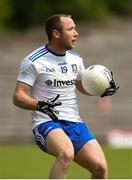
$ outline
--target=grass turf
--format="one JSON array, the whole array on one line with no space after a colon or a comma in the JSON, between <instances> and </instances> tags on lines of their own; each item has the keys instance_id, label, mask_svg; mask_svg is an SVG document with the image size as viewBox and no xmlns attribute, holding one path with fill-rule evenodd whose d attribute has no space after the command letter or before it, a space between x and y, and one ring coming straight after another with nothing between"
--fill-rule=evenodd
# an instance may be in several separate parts
<instances>
[{"instance_id":1,"label":"grass turf","mask_svg":"<svg viewBox=\"0 0 132 180\"><path fill-rule=\"evenodd\" d=\"M55 158L46 154L39 150L39 148L35 145L2 145L4 146L0 146L0 178L6 179L10 178L17 179L24 179L22 178L38 179L40 178L47 179L48 177L49 172L55 159ZM105 145L106 146L102 146L102 147L104 151L108 162L109 170L109 178L118 179L128 179L132 178L132 173L131 169L132 165L132 150L130 149L112 149ZM68 177L66 178L73 179L86 179L90 178L90 173L85 169L81 167L74 163L73 162L68 172Z\"/></svg>"}]
</instances>

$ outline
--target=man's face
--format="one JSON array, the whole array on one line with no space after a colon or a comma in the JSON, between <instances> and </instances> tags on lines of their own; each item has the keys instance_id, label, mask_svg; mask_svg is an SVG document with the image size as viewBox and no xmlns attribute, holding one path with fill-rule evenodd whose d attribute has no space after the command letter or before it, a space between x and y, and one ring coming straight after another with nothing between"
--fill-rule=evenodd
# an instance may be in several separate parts
<instances>
[{"instance_id":1,"label":"man's face","mask_svg":"<svg viewBox=\"0 0 132 180\"><path fill-rule=\"evenodd\" d=\"M61 17L62 32L61 30L60 35L60 41L62 46L65 50L69 50L74 48L75 47L75 43L77 39L78 35L78 34L75 28L76 28L76 27L73 20L69 17Z\"/></svg>"}]
</instances>

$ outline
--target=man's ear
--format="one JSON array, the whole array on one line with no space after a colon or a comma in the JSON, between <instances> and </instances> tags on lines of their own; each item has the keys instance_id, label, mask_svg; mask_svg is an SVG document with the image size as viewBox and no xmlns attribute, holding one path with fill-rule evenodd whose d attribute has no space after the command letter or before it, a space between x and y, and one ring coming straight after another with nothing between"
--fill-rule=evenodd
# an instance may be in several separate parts
<instances>
[{"instance_id":1,"label":"man's ear","mask_svg":"<svg viewBox=\"0 0 132 180\"><path fill-rule=\"evenodd\" d=\"M55 39L58 39L60 36L60 32L57 30L53 30L52 34Z\"/></svg>"}]
</instances>

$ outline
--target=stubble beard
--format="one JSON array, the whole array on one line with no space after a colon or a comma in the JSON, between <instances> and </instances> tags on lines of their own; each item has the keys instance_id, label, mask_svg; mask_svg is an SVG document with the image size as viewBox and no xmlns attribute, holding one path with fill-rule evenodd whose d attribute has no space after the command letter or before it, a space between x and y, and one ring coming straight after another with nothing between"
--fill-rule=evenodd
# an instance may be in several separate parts
<instances>
[{"instance_id":1,"label":"stubble beard","mask_svg":"<svg viewBox=\"0 0 132 180\"><path fill-rule=\"evenodd\" d=\"M76 46L69 43L64 43L66 44L63 44L64 49L69 50L75 49L73 48Z\"/></svg>"}]
</instances>

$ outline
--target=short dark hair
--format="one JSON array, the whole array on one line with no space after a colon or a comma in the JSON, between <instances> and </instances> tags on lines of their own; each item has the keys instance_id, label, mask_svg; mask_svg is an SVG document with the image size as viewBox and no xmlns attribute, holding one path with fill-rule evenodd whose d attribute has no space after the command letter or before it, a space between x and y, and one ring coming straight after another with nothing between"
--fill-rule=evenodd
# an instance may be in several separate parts
<instances>
[{"instance_id":1,"label":"short dark hair","mask_svg":"<svg viewBox=\"0 0 132 180\"><path fill-rule=\"evenodd\" d=\"M61 21L60 22L61 17L73 17L71 15L63 14L56 14L52 16L47 19L45 25L45 30L47 34L49 42L52 38L52 31L55 29L61 31L62 30Z\"/></svg>"}]
</instances>

